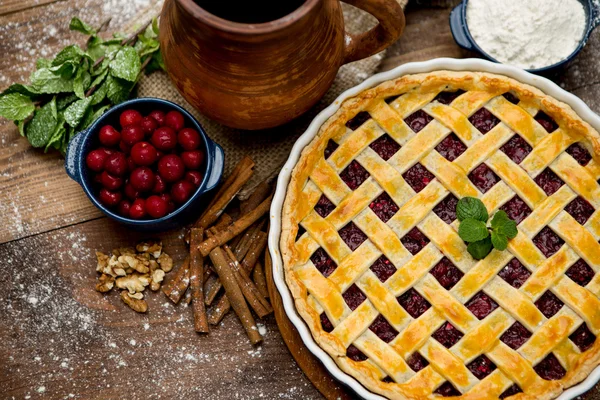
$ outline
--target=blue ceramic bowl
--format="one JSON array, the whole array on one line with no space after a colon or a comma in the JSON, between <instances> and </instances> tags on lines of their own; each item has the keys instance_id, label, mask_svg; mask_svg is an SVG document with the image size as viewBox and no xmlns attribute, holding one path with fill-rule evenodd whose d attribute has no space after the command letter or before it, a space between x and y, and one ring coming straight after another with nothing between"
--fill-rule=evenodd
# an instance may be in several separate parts
<instances>
[{"instance_id":1,"label":"blue ceramic bowl","mask_svg":"<svg viewBox=\"0 0 600 400\"><path fill-rule=\"evenodd\" d=\"M461 47L467 50L477 52L486 58L494 62L500 63L488 54L479 46L471 35L468 28L466 14L468 0L463 0L460 4L454 8L450 15L450 26L452 34L457 44ZM567 58L556 63L542 68L534 69L527 69L527 71L537 74L550 74L557 71L568 64L581 50L587 42L591 33L600 22L600 9L598 5L594 5L594 0L579 0L585 8L587 20L586 19L587 27L581 40L578 46Z\"/></svg>"},{"instance_id":2,"label":"blue ceramic bowl","mask_svg":"<svg viewBox=\"0 0 600 400\"><path fill-rule=\"evenodd\" d=\"M131 228L150 231L162 231L180 227L193 221L199 214L199 206L205 193L213 189L220 181L224 166L224 154L222 148L210 139L196 119L188 112L178 105L166 100L155 98L137 98L122 103L110 109L93 123L89 128L77 134L70 142L67 151L65 165L67 174L74 180L81 185L84 191L94 205L109 217ZM122 217L100 203L97 197L97 189L91 180L91 176L86 165L86 156L92 150L100 146L98 138L98 134L101 127L108 124L119 127L119 114L126 109L134 109L145 115L154 110L161 110L165 112L176 110L183 114L185 121L185 126L195 128L202 136L205 159L203 169L203 181L192 197L188 201L166 216L158 219L136 220Z\"/></svg>"}]
</instances>

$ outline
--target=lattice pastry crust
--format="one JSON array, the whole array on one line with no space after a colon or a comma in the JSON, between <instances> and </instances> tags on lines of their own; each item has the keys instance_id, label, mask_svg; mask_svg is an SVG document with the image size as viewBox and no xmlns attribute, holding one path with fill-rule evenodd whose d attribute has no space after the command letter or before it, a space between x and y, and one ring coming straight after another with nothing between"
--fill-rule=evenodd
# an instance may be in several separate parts
<instances>
[{"instance_id":1,"label":"lattice pastry crust","mask_svg":"<svg viewBox=\"0 0 600 400\"><path fill-rule=\"evenodd\" d=\"M502 76L484 73L440 71L406 76L382 84L345 101L338 112L323 125L314 140L304 149L290 179L283 210L281 244L286 279L298 310L317 342L343 370L358 379L368 389L394 399L458 395L462 398L552 398L582 379L599 363L600 303L600 212L600 135L568 106L530 86ZM482 261L472 259L458 235L454 211L457 197L478 196L492 214L501 208L517 221L519 233L504 252L493 251Z\"/></svg>"}]
</instances>

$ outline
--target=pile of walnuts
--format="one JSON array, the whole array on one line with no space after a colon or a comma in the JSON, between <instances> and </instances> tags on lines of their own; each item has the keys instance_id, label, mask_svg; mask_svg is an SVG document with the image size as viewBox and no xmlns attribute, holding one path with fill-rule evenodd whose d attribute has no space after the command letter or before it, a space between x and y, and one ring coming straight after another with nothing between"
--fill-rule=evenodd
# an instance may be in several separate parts
<instances>
[{"instance_id":1,"label":"pile of walnuts","mask_svg":"<svg viewBox=\"0 0 600 400\"><path fill-rule=\"evenodd\" d=\"M162 242L142 242L137 245L135 249L126 247L113 250L110 256L100 252L95 252L98 260L96 271L101 273L96 286L96 290L103 293L107 293L115 286L121 290L120 297L131 309L142 313L147 311L148 307L143 292L148 285L152 291L158 291L166 273L173 269L173 259L167 254L162 252Z\"/></svg>"}]
</instances>

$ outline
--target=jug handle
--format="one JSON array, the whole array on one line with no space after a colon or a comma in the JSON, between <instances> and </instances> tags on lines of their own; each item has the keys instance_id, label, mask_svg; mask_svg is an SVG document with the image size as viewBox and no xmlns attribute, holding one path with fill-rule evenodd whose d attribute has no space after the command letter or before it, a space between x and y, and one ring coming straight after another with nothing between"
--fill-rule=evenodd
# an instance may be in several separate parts
<instances>
[{"instance_id":1,"label":"jug handle","mask_svg":"<svg viewBox=\"0 0 600 400\"><path fill-rule=\"evenodd\" d=\"M352 35L347 32L345 34L345 47L343 64L359 60L370 56L383 50L397 40L400 36L405 26L405 17L402 9L397 0L341 0L344 2L367 12L374 16L379 22L375 27L366 32L356 35Z\"/></svg>"}]
</instances>

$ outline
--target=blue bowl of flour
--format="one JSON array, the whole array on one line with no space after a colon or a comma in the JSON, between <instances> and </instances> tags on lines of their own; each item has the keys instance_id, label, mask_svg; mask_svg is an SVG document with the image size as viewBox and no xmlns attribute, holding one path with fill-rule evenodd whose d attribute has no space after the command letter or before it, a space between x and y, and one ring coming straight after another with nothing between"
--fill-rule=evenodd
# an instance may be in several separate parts
<instances>
[{"instance_id":1,"label":"blue bowl of flour","mask_svg":"<svg viewBox=\"0 0 600 400\"><path fill-rule=\"evenodd\" d=\"M537 74L547 75L557 71L565 66L580 52L587 42L591 33L600 23L600 4L591 0L579 0L583 6L586 17L586 24L583 35L577 47L565 58L553 64L539 68L525 69L529 72ZM479 46L473 37L469 29L467 22L467 12L468 0L463 0L459 5L454 8L450 15L450 24L451 32L457 44L464 49L478 53L493 62L502 63L489 54Z\"/></svg>"}]
</instances>

